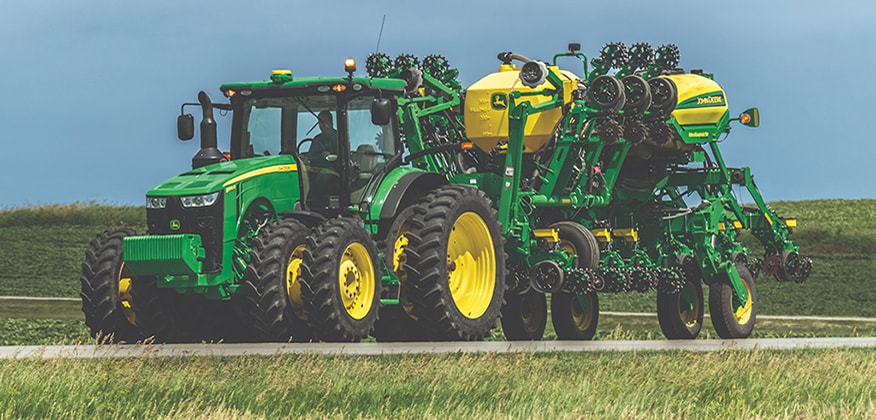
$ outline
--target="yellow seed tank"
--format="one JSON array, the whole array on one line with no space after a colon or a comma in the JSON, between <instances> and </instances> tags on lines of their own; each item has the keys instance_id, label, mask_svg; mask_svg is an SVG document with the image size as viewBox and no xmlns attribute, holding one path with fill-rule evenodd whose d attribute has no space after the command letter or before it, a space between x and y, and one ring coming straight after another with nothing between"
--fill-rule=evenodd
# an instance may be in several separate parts
<instances>
[{"instance_id":1,"label":"yellow seed tank","mask_svg":"<svg viewBox=\"0 0 876 420\"><path fill-rule=\"evenodd\" d=\"M466 92L464 115L467 136L477 147L489 153L500 141L508 141L508 114L510 103L509 93L514 90L522 92L530 92L534 90L523 85L519 78L520 68L510 64L501 64L498 72L490 74L482 78L469 87ZM533 152L542 146L548 139L555 125L562 118L562 111L559 107L547 111L529 116L525 127L525 153ZM571 101L571 92L576 89L579 77L570 72L561 70L556 67L549 66L550 71L558 74L563 81L564 101L567 103ZM533 105L550 100L548 96L527 96L520 101L530 101ZM535 90L551 87L546 83Z\"/></svg>"}]
</instances>

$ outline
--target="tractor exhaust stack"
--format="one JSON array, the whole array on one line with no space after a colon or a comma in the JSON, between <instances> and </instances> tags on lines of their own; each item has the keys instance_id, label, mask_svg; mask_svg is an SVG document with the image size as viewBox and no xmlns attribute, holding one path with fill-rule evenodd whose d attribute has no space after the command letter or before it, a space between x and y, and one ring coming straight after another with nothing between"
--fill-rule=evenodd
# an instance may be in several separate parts
<instances>
[{"instance_id":1,"label":"tractor exhaust stack","mask_svg":"<svg viewBox=\"0 0 876 420\"><path fill-rule=\"evenodd\" d=\"M220 162L224 157L217 147L217 132L216 123L213 117L213 104L209 97L204 91L200 91L198 95L198 99L203 112L203 117L200 126L200 134L201 148L198 152L192 159L192 168L194 169L211 164Z\"/></svg>"}]
</instances>

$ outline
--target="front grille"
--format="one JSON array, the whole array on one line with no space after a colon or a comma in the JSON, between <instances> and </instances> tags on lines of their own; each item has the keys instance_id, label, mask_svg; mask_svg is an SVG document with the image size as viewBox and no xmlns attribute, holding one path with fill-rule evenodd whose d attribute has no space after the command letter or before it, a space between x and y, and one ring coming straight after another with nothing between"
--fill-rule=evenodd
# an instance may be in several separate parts
<instances>
[{"instance_id":1,"label":"front grille","mask_svg":"<svg viewBox=\"0 0 876 420\"><path fill-rule=\"evenodd\" d=\"M147 209L147 224L149 234L159 235L170 234L180 234L187 233L200 235L205 252L205 259L203 263L203 269L205 273L213 273L221 271L222 267L223 219L224 198L222 194L212 206L206 207L186 208L182 207L179 197L168 197L166 207L162 209ZM174 220L178 221L178 228L174 229L171 225Z\"/></svg>"}]
</instances>

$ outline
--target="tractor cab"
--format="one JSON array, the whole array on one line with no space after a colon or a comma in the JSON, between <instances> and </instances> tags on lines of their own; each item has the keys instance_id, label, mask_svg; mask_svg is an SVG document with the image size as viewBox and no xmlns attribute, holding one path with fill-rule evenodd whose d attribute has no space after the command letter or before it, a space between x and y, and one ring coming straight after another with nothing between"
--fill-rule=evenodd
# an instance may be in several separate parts
<instances>
[{"instance_id":1,"label":"tractor cab","mask_svg":"<svg viewBox=\"0 0 876 420\"><path fill-rule=\"evenodd\" d=\"M330 216L356 209L372 195L383 175L401 162L402 146L395 100L403 91L405 81L392 79L354 78L355 64L346 63L349 77L294 79L290 70L275 70L268 81L228 84L220 88L231 104L215 106L233 111L229 159L236 160L282 155L292 155L296 164L300 187L300 208Z\"/></svg>"}]
</instances>

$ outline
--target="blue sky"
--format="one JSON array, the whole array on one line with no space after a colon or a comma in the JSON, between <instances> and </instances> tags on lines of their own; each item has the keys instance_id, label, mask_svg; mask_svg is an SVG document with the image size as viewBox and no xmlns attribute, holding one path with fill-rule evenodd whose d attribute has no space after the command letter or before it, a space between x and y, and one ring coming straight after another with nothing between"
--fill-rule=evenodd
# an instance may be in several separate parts
<instances>
[{"instance_id":1,"label":"blue sky","mask_svg":"<svg viewBox=\"0 0 876 420\"><path fill-rule=\"evenodd\" d=\"M296 76L341 75L344 57L351 56L362 62L375 48L382 15L387 14L381 49L389 55L443 53L460 71L465 86L497 68L496 52L508 50L546 61L570 42L581 42L585 53L592 57L606 41L678 44L683 68L705 68L725 88L733 114L758 105L763 125L758 129L736 128L721 148L730 166L750 166L767 200L831 198L876 198L876 140L871 125L876 87L869 72L876 67L876 2L838 0L809 6L790 0L717 2L681 1L671 4L648 1L613 2L553 1L550 9L531 9L538 2L384 1L361 2L229 1L46 1L1 0L0 9L0 74L4 83L0 114L4 186L0 192L0 207L85 201L141 205L149 187L189 168L198 143L177 141L174 129L181 102L193 102L201 89L218 100L220 83L266 79L274 68L291 68Z\"/></svg>"}]
</instances>

